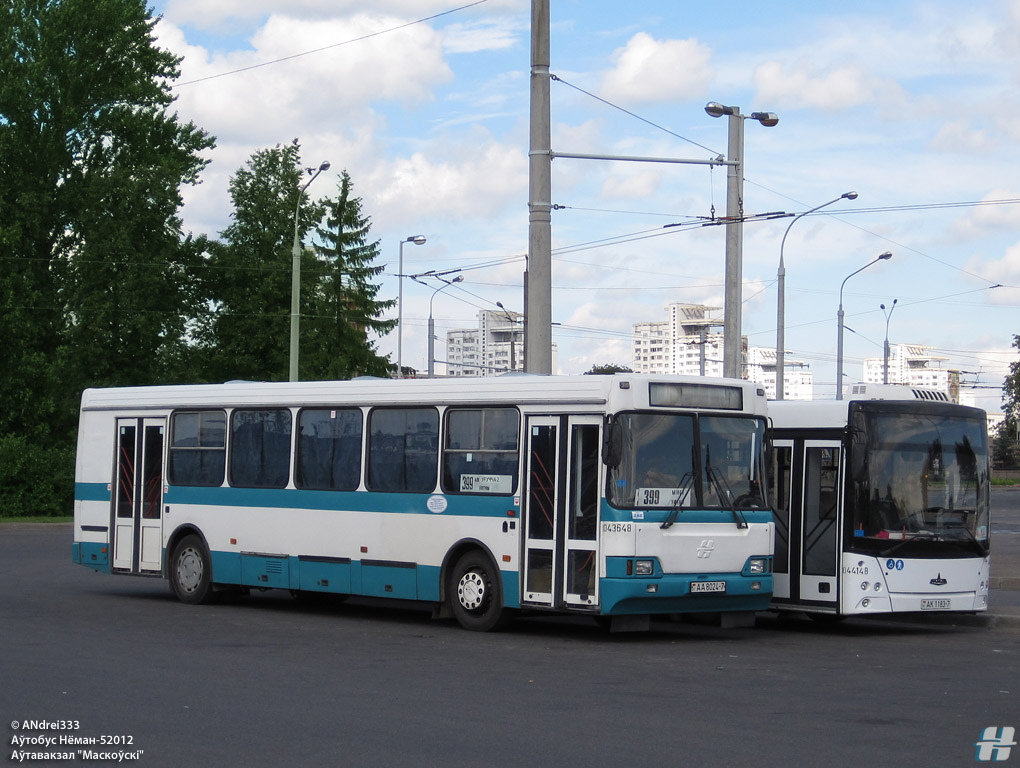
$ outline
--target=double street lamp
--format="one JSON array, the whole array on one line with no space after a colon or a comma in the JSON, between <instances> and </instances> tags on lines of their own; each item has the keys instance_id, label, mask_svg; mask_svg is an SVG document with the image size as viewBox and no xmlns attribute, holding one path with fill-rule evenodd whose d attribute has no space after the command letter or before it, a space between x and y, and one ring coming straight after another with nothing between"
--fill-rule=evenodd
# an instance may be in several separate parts
<instances>
[{"instance_id":1,"label":"double street lamp","mask_svg":"<svg viewBox=\"0 0 1020 768\"><path fill-rule=\"evenodd\" d=\"M836 400L842 400L843 354L843 341L844 315L842 299L845 283L852 277L878 262L888 260L892 258L891 252L884 252L868 263L851 273L842 281L839 294L839 304L837 317L838 325L836 387Z\"/></svg>"},{"instance_id":2,"label":"double street lamp","mask_svg":"<svg viewBox=\"0 0 1020 768\"><path fill-rule=\"evenodd\" d=\"M402 288L404 275L403 270L403 248L405 243L412 243L416 245L423 245L426 241L426 237L422 235L414 235L406 238L400 242L399 250L398 271L398 321L397 325L398 337L397 362L397 378L403 378L402 355L402 298L403 292Z\"/></svg>"},{"instance_id":3,"label":"double street lamp","mask_svg":"<svg viewBox=\"0 0 1020 768\"><path fill-rule=\"evenodd\" d=\"M312 168L304 169L312 176L306 183L299 188L294 217L294 236L292 248L292 274L289 361L289 381L299 381L299 344L300 322L300 268L301 248L299 234L299 216L301 201L304 193L311 183L324 171L329 169L331 164L327 161L323 161L317 170Z\"/></svg>"},{"instance_id":4,"label":"double street lamp","mask_svg":"<svg viewBox=\"0 0 1020 768\"><path fill-rule=\"evenodd\" d=\"M787 236L794 223L805 216L844 199L855 200L859 195L854 191L850 191L834 199L813 208L794 217L788 226L781 242L781 251L777 275L778 283L777 324L776 366L776 400L784 400L785 378L785 279L784 249Z\"/></svg>"},{"instance_id":5,"label":"double street lamp","mask_svg":"<svg viewBox=\"0 0 1020 768\"><path fill-rule=\"evenodd\" d=\"M725 266L724 331L724 377L741 378L742 249L743 183L743 121L748 118L755 120L767 128L778 124L779 117L773 112L753 112L749 115L741 115L739 107L723 105L717 102L709 102L705 108L706 113L713 117L729 116L727 160L731 163L727 167L726 253Z\"/></svg>"}]
</instances>

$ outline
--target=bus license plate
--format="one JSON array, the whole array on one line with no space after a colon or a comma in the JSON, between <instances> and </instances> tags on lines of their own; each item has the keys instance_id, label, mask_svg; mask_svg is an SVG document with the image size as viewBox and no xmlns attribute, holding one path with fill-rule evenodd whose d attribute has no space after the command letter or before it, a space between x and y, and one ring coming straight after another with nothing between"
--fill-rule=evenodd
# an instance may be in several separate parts
<instances>
[{"instance_id":1,"label":"bus license plate","mask_svg":"<svg viewBox=\"0 0 1020 768\"><path fill-rule=\"evenodd\" d=\"M726 592L726 581L707 581L705 582L691 582L691 593L711 593Z\"/></svg>"},{"instance_id":2,"label":"bus license plate","mask_svg":"<svg viewBox=\"0 0 1020 768\"><path fill-rule=\"evenodd\" d=\"M951 600L947 599L921 599L921 610L947 610L951 609Z\"/></svg>"}]
</instances>

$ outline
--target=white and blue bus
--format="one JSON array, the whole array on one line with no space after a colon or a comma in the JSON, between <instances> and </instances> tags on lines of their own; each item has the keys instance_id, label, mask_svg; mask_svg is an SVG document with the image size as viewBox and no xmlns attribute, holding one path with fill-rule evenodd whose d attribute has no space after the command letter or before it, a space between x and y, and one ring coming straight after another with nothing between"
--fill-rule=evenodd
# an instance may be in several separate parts
<instances>
[{"instance_id":1,"label":"white and blue bus","mask_svg":"<svg viewBox=\"0 0 1020 768\"><path fill-rule=\"evenodd\" d=\"M180 600L204 603L224 592L268 588L425 601L471 630L494 630L518 610L576 612L610 621L614 630L642 629L653 614L763 610L771 599L774 525L765 496L766 404L763 390L749 382L637 375L545 377L520 375L468 380L356 380L344 382L259 383L91 389L82 394L76 468L73 559L96 571L165 577Z\"/></svg>"},{"instance_id":2,"label":"white and blue bus","mask_svg":"<svg viewBox=\"0 0 1020 768\"><path fill-rule=\"evenodd\" d=\"M849 400L769 402L772 425L771 495L776 517L774 608L805 611L817 619L869 614L938 611L976 612L987 609L989 582L989 512L990 480L986 414L983 410L951 403L944 393L888 385L858 384L849 388Z\"/></svg>"}]
</instances>

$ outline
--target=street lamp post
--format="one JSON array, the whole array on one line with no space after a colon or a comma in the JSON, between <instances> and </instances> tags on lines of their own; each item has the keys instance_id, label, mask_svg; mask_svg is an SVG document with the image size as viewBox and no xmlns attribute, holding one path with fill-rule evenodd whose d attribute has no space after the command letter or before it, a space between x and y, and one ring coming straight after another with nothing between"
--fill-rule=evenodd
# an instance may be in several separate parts
<instances>
[{"instance_id":1,"label":"street lamp post","mask_svg":"<svg viewBox=\"0 0 1020 768\"><path fill-rule=\"evenodd\" d=\"M839 294L839 304L837 316L838 324L836 390L836 400L842 400L843 352L843 327L844 315L842 299L844 285L850 278L871 266L879 261L887 260L892 258L891 252L884 252L874 259L850 274L842 281Z\"/></svg>"},{"instance_id":2,"label":"street lamp post","mask_svg":"<svg viewBox=\"0 0 1020 768\"><path fill-rule=\"evenodd\" d=\"M320 173L329 169L331 164L327 161L320 163L319 169L306 168L307 173L312 176L304 185L299 188L294 217L294 236L292 248L292 268L291 313L289 355L289 381L299 381L299 344L300 322L300 266L301 248L299 236L299 215L301 200L305 191Z\"/></svg>"},{"instance_id":3,"label":"street lamp post","mask_svg":"<svg viewBox=\"0 0 1020 768\"><path fill-rule=\"evenodd\" d=\"M728 116L728 160L732 162L727 171L727 189L724 324L724 377L741 378L741 332L743 177L743 121L749 117L760 122L763 126L772 127L779 123L778 115L770 112L754 112L749 115L741 115L738 106L726 106L716 102L709 102L704 109L712 117Z\"/></svg>"},{"instance_id":4,"label":"street lamp post","mask_svg":"<svg viewBox=\"0 0 1020 768\"><path fill-rule=\"evenodd\" d=\"M406 238L400 242L399 250L398 271L398 321L397 325L398 337L397 362L397 378L403 378L402 357L402 287L404 275L403 270L403 245L408 242L418 245L423 245L426 241L426 237L422 235L414 235Z\"/></svg>"},{"instance_id":5,"label":"street lamp post","mask_svg":"<svg viewBox=\"0 0 1020 768\"><path fill-rule=\"evenodd\" d=\"M785 387L785 278L784 249L787 236L794 223L805 216L843 199L855 200L859 195L854 191L843 194L839 197L817 206L794 217L788 226L781 241L781 251L777 275L778 283L777 322L776 368L776 400L783 400Z\"/></svg>"},{"instance_id":6,"label":"street lamp post","mask_svg":"<svg viewBox=\"0 0 1020 768\"><path fill-rule=\"evenodd\" d=\"M449 281L437 276L437 278L445 284L434 290L430 298L428 324L428 379L434 378L434 369L435 355L434 350L435 334L433 312L433 301L436 295L452 285L463 281L463 275L458 275L453 280Z\"/></svg>"},{"instance_id":7,"label":"street lamp post","mask_svg":"<svg viewBox=\"0 0 1020 768\"><path fill-rule=\"evenodd\" d=\"M879 304L886 319L886 324L884 344L883 367L883 384L888 384L888 367L890 354L889 335L889 324L893 310L895 309L898 299L894 299L887 312L886 309L886 304Z\"/></svg>"},{"instance_id":8,"label":"street lamp post","mask_svg":"<svg viewBox=\"0 0 1020 768\"><path fill-rule=\"evenodd\" d=\"M510 372L516 372L515 357L515 320L506 309L502 303L497 301L496 306L503 312L510 324Z\"/></svg>"}]
</instances>

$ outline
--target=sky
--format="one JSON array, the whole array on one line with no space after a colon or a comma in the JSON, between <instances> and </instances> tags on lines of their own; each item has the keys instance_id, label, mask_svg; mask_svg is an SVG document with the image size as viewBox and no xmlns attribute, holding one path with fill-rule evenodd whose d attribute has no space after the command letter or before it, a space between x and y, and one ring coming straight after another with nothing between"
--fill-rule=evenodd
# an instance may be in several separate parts
<instances>
[{"instance_id":1,"label":"sky","mask_svg":"<svg viewBox=\"0 0 1020 768\"><path fill-rule=\"evenodd\" d=\"M1020 321L1020 0L993 0L961 6L947 1L834 3L659 0L551 0L551 111L553 152L708 160L727 153L727 121L705 114L708 101L779 115L775 128L745 120L743 214L801 213L855 190L857 200L841 200L791 225L792 217L747 221L743 237L743 333L751 346L776 347L777 269L785 232L786 358L810 364L817 398L835 395L838 291L845 278L887 250L894 255L845 281L844 371L851 382L863 378L863 359L881 356L887 327L889 342L930 346L946 367L960 369L977 406L997 412ZM403 246L405 276L434 270L465 279L437 294L438 282L403 280L402 362L425 371L430 303L437 331L436 358L444 360L446 330L476 326L480 309L523 311L523 276L527 249L531 3L526 0L158 0L157 44L183 57L174 109L217 138L199 186L184 188L183 229L216 238L230 222L229 180L255 151L299 139L305 166L332 163L308 191L315 197L334 193L340 172L347 169L380 246L382 298L397 298L400 242L419 234L428 242ZM582 373L596 364L632 364L632 324L665 319L670 301L722 307L726 229L711 222L726 213L726 167L557 158L552 169L553 308L557 373ZM396 361L396 332L378 340L379 350Z\"/></svg>"}]
</instances>

